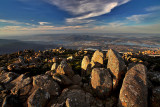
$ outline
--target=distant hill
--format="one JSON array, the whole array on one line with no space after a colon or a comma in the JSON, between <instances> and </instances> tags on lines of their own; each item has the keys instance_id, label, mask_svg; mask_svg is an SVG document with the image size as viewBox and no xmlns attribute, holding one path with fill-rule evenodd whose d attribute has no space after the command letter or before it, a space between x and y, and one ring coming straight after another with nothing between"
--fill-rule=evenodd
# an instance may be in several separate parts
<instances>
[{"instance_id":1,"label":"distant hill","mask_svg":"<svg viewBox=\"0 0 160 107\"><path fill-rule=\"evenodd\" d=\"M31 42L27 42L16 40L2 39L0 39L0 54L5 54L20 51L18 50L30 49L34 49L35 51L48 49L51 48L55 48L58 46L56 45L48 45L38 44Z\"/></svg>"}]
</instances>

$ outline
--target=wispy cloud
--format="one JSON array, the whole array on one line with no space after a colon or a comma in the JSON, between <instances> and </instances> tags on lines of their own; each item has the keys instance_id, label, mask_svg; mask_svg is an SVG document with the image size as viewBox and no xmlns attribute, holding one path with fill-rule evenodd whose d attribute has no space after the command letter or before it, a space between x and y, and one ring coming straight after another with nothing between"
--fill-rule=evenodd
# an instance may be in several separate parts
<instances>
[{"instance_id":1,"label":"wispy cloud","mask_svg":"<svg viewBox=\"0 0 160 107\"><path fill-rule=\"evenodd\" d=\"M17 24L22 24L24 23L13 20L10 20L0 19L0 22L4 23Z\"/></svg>"},{"instance_id":2,"label":"wispy cloud","mask_svg":"<svg viewBox=\"0 0 160 107\"><path fill-rule=\"evenodd\" d=\"M65 20L72 23L77 22L79 21L77 20L83 20L80 22L87 21L83 19L86 19L98 16L109 13L114 8L121 5L126 3L130 1L131 0L44 0L47 1L51 4L55 5L60 8L64 10L69 12L74 15L78 17L70 18L69 18Z\"/></svg>"},{"instance_id":3,"label":"wispy cloud","mask_svg":"<svg viewBox=\"0 0 160 107\"><path fill-rule=\"evenodd\" d=\"M145 10L150 12L155 11L160 11L160 5L158 6L152 6L145 9Z\"/></svg>"},{"instance_id":4,"label":"wispy cloud","mask_svg":"<svg viewBox=\"0 0 160 107\"><path fill-rule=\"evenodd\" d=\"M152 17L153 14L142 14L138 15L133 15L126 18L127 19L131 21L133 21L137 23L141 23L139 22L146 20L144 19Z\"/></svg>"},{"instance_id":5,"label":"wispy cloud","mask_svg":"<svg viewBox=\"0 0 160 107\"><path fill-rule=\"evenodd\" d=\"M47 25L52 23L46 22L37 22L41 25Z\"/></svg>"},{"instance_id":6,"label":"wispy cloud","mask_svg":"<svg viewBox=\"0 0 160 107\"><path fill-rule=\"evenodd\" d=\"M0 19L0 23L5 23L17 25L31 25L33 24L22 22L17 21L13 20L10 20Z\"/></svg>"}]
</instances>

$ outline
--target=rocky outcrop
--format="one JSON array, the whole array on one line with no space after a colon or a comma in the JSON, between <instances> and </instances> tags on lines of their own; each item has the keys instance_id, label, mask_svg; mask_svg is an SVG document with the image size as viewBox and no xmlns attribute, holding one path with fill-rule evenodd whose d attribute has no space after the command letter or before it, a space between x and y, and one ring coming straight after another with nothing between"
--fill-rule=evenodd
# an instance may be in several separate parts
<instances>
[{"instance_id":1,"label":"rocky outcrop","mask_svg":"<svg viewBox=\"0 0 160 107\"><path fill-rule=\"evenodd\" d=\"M91 67L90 60L88 56L84 56L84 57L81 64L81 70L82 68L81 74L82 76L89 75L91 71Z\"/></svg>"},{"instance_id":2,"label":"rocky outcrop","mask_svg":"<svg viewBox=\"0 0 160 107\"><path fill-rule=\"evenodd\" d=\"M122 58L121 59L121 55L117 52L111 49L110 49L107 54L108 56L108 62L107 67L110 71L112 73L113 79L113 89L115 89L117 87L118 83L121 78L121 76L124 72L125 68L126 67L124 62Z\"/></svg>"},{"instance_id":3,"label":"rocky outcrop","mask_svg":"<svg viewBox=\"0 0 160 107\"><path fill-rule=\"evenodd\" d=\"M27 102L28 106L29 107L45 107L47 101L50 97L50 94L47 92L46 92L43 90L39 88L33 92L31 96L30 95Z\"/></svg>"},{"instance_id":4,"label":"rocky outcrop","mask_svg":"<svg viewBox=\"0 0 160 107\"><path fill-rule=\"evenodd\" d=\"M93 88L96 92L96 93L98 96L103 98L109 95L112 89L112 79L110 73L106 70L108 69L100 68L95 68L92 70L91 77L91 84Z\"/></svg>"},{"instance_id":5,"label":"rocky outcrop","mask_svg":"<svg viewBox=\"0 0 160 107\"><path fill-rule=\"evenodd\" d=\"M33 79L33 86L36 88L42 88L44 91L49 92L50 95L54 95L55 96L59 95L60 89L59 85L50 77L47 75L37 75L39 76L34 76Z\"/></svg>"},{"instance_id":6,"label":"rocky outcrop","mask_svg":"<svg viewBox=\"0 0 160 107\"><path fill-rule=\"evenodd\" d=\"M119 106L122 107L147 107L147 102L148 104L147 98L148 94L147 81L147 70L145 66L141 64L138 64L134 66L128 71L127 71L126 75L123 81L122 87L120 91L119 100Z\"/></svg>"},{"instance_id":7,"label":"rocky outcrop","mask_svg":"<svg viewBox=\"0 0 160 107\"><path fill-rule=\"evenodd\" d=\"M72 78L74 74L73 69L72 71L72 67L69 66L65 60L64 59L58 67L56 71L58 74L62 75L66 75L70 78Z\"/></svg>"},{"instance_id":8,"label":"rocky outcrop","mask_svg":"<svg viewBox=\"0 0 160 107\"><path fill-rule=\"evenodd\" d=\"M92 69L94 67L101 67L103 65L104 61L104 59L103 61L104 57L103 53L98 50L96 51L95 51L92 57L91 61L91 65Z\"/></svg>"},{"instance_id":9,"label":"rocky outcrop","mask_svg":"<svg viewBox=\"0 0 160 107\"><path fill-rule=\"evenodd\" d=\"M96 103L96 101L91 94L87 93L82 90L76 89L71 90L67 89L64 89L61 95L58 99L57 103L52 105L52 107L60 107L64 106L69 107L92 107L90 106L97 107L101 107L103 106L102 102L98 103L98 100Z\"/></svg>"}]
</instances>

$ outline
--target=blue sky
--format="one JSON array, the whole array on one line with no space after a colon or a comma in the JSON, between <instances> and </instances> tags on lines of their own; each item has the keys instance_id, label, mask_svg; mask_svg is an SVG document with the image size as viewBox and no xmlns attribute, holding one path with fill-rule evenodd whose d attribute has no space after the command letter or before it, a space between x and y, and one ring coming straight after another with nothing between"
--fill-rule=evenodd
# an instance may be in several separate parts
<instances>
[{"instance_id":1,"label":"blue sky","mask_svg":"<svg viewBox=\"0 0 160 107\"><path fill-rule=\"evenodd\" d=\"M24 34L25 35L29 34L62 33L156 33L160 34L160 0L0 0L0 35L20 35Z\"/></svg>"}]
</instances>

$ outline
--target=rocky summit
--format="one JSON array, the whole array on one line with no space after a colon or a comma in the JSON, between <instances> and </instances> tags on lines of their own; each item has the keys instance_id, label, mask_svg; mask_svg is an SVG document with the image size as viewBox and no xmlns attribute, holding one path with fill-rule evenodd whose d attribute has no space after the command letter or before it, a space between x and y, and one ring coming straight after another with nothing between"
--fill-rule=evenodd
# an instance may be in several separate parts
<instances>
[{"instance_id":1,"label":"rocky summit","mask_svg":"<svg viewBox=\"0 0 160 107\"><path fill-rule=\"evenodd\" d=\"M13 53L9 54L0 55L0 106L5 107L159 107L160 105L160 57L154 57L146 55L141 54L141 52L135 53L125 52L127 53L120 53L112 49L106 51L80 50L66 49L62 47L60 48L52 49L48 50L35 52L34 50L26 50Z\"/></svg>"}]
</instances>

